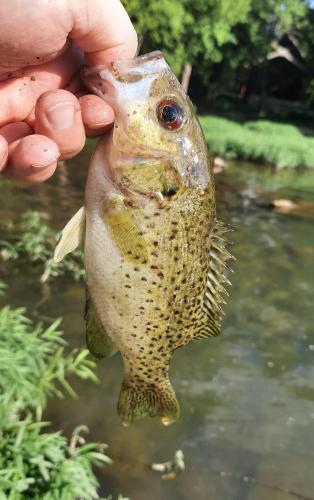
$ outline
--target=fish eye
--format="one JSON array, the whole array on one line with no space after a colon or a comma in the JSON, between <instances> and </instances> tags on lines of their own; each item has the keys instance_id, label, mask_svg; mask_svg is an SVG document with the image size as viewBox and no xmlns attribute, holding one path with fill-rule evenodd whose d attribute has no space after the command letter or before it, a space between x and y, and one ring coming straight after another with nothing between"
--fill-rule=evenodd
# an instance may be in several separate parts
<instances>
[{"instance_id":1,"label":"fish eye","mask_svg":"<svg viewBox=\"0 0 314 500\"><path fill-rule=\"evenodd\" d=\"M184 113L183 109L179 104L172 100L166 100L158 104L157 110L157 116L159 121L162 126L168 129L172 130L176 130L180 129L183 124L184 120Z\"/></svg>"}]
</instances>

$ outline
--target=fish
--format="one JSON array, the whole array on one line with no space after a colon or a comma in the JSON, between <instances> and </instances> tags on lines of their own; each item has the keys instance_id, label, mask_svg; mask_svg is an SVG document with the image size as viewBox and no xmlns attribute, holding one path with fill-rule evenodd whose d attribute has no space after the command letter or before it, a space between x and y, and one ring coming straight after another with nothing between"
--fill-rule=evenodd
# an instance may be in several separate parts
<instances>
[{"instance_id":1,"label":"fish","mask_svg":"<svg viewBox=\"0 0 314 500\"><path fill-rule=\"evenodd\" d=\"M118 412L124 426L146 416L158 417L165 426L176 421L180 414L180 408L168 374L170 362L175 350L195 340L219 335L221 328L223 297L225 291L227 261L232 257L228 250L225 234L228 230L216 217L215 191L211 160L203 133L192 104L161 52L157 51L129 60L119 60L108 66L99 66L85 70L84 78L91 90L110 104L116 113L113 129L103 137L97 146L90 162L85 193L85 204L65 227L54 254L55 261L60 261L84 241L86 280L86 338L88 349L97 358L104 358L120 351L124 365L124 376L118 402Z\"/></svg>"}]
</instances>

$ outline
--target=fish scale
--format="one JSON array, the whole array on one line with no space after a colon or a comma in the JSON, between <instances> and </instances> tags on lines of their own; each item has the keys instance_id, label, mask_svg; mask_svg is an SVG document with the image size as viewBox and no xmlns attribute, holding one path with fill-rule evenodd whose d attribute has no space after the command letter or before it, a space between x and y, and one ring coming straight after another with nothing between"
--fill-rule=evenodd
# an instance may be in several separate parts
<instances>
[{"instance_id":1,"label":"fish scale","mask_svg":"<svg viewBox=\"0 0 314 500\"><path fill-rule=\"evenodd\" d=\"M99 359L120 351L124 364L124 376L118 404L118 412L125 426L144 416L159 416L163 424L168 425L179 417L179 406L168 376L169 365L175 350L193 340L218 335L220 331L222 297L226 261L231 257L226 248L223 225L216 221L215 194L211 164L203 135L192 105L160 53L154 53L115 64L113 69L97 68L88 72L85 79L92 89L107 100L115 112L115 127L103 139L97 147L90 164L86 188L85 206L66 227L56 250L55 257L58 261L78 244L79 236L85 233L85 260L87 291L87 304L85 316L88 348ZM107 92L103 95L99 83L105 80Z\"/></svg>"}]
</instances>

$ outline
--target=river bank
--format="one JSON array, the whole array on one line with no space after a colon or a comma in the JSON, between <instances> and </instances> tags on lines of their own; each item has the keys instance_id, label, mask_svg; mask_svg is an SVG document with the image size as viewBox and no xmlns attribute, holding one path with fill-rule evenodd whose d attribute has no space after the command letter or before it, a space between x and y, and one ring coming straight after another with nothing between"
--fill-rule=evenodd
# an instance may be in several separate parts
<instances>
[{"instance_id":1,"label":"river bank","mask_svg":"<svg viewBox=\"0 0 314 500\"><path fill-rule=\"evenodd\" d=\"M201 122L209 149L211 153L227 160L239 160L255 162L259 164L270 165L278 169L287 168L303 168L314 169L314 138L304 135L298 127L290 124L277 122L266 120L250 121L243 123L239 123L233 120L215 116L208 115L199 117Z\"/></svg>"}]
</instances>

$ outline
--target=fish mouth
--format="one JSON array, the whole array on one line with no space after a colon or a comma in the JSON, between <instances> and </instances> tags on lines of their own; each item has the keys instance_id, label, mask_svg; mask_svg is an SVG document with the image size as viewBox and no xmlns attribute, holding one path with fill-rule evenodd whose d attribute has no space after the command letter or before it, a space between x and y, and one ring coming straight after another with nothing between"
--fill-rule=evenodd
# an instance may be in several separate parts
<instances>
[{"instance_id":1,"label":"fish mouth","mask_svg":"<svg viewBox=\"0 0 314 500\"><path fill-rule=\"evenodd\" d=\"M144 78L149 75L160 74L161 70L165 70L169 67L161 51L153 51L153 52L132 58L133 59L119 60L115 61L112 66L113 72L116 78L124 82L132 82Z\"/></svg>"}]
</instances>

